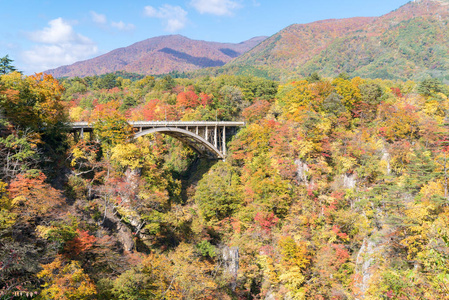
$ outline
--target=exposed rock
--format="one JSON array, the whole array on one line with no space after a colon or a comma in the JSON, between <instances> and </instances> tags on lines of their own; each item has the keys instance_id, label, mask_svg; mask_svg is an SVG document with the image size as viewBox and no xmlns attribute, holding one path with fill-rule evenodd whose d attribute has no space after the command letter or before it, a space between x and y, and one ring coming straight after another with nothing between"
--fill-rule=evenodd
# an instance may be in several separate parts
<instances>
[{"instance_id":1,"label":"exposed rock","mask_svg":"<svg viewBox=\"0 0 449 300\"><path fill-rule=\"evenodd\" d=\"M377 240L373 238L374 234L371 237L365 238L359 251L356 258L355 276L354 291L354 299L357 300L365 299L365 295L370 286L372 276L376 271L378 267L378 262L381 259L385 249L385 241L381 238ZM380 237L384 237L386 236L385 232L381 233L379 231L376 235Z\"/></svg>"},{"instance_id":2,"label":"exposed rock","mask_svg":"<svg viewBox=\"0 0 449 300\"><path fill-rule=\"evenodd\" d=\"M359 281L355 284L358 289L357 299L364 299L365 293L369 286L369 281L371 277L370 267L374 260L372 256L371 257L375 244L373 241L365 239L357 255L356 261L356 265L359 270Z\"/></svg>"},{"instance_id":3,"label":"exposed rock","mask_svg":"<svg viewBox=\"0 0 449 300\"><path fill-rule=\"evenodd\" d=\"M233 291L235 290L236 286L236 281L237 275L239 268L239 248L237 247L232 247L224 246L221 250L223 265L225 272L226 272L234 278L233 282L231 283L231 287Z\"/></svg>"},{"instance_id":4,"label":"exposed rock","mask_svg":"<svg viewBox=\"0 0 449 300\"><path fill-rule=\"evenodd\" d=\"M334 181L333 184L333 188L338 189L344 188L345 189L353 189L356 187L357 181L357 175L354 173L344 173L344 174L336 176Z\"/></svg>"},{"instance_id":5,"label":"exposed rock","mask_svg":"<svg viewBox=\"0 0 449 300\"><path fill-rule=\"evenodd\" d=\"M221 249L223 262L224 262L224 267L227 272L233 276L237 276L237 274L239 267L239 248L237 247L230 247L226 246Z\"/></svg>"},{"instance_id":6,"label":"exposed rock","mask_svg":"<svg viewBox=\"0 0 449 300\"><path fill-rule=\"evenodd\" d=\"M354 173L350 174L346 173L347 174L342 175L343 183L344 188L348 189L352 189L355 188L357 182L356 180L356 176Z\"/></svg>"},{"instance_id":7,"label":"exposed rock","mask_svg":"<svg viewBox=\"0 0 449 300\"><path fill-rule=\"evenodd\" d=\"M307 177L309 169L307 164L305 164L302 160L298 159L294 161L297 167L297 178L299 183L302 183L306 185L307 186L310 184Z\"/></svg>"},{"instance_id":8,"label":"exposed rock","mask_svg":"<svg viewBox=\"0 0 449 300\"><path fill-rule=\"evenodd\" d=\"M105 211L105 216L102 225L115 233L116 230L116 234L125 251L133 251L135 248L135 243L132 234L131 230L126 225L122 223L118 216L113 212L112 208L108 207Z\"/></svg>"},{"instance_id":9,"label":"exposed rock","mask_svg":"<svg viewBox=\"0 0 449 300\"><path fill-rule=\"evenodd\" d=\"M133 170L127 169L124 175L124 182L128 184L128 188L129 194L122 194L122 203L130 203L135 199L131 199L131 197L136 197L138 190L141 169ZM136 228L141 227L142 221L139 214L137 212L131 205L126 205L118 209L120 215L125 216L127 220L130 225Z\"/></svg>"},{"instance_id":10,"label":"exposed rock","mask_svg":"<svg viewBox=\"0 0 449 300\"><path fill-rule=\"evenodd\" d=\"M387 167L387 174L389 174L391 173L391 169L390 164L391 157L388 151L384 148L382 150L382 156L381 161L384 161L386 163Z\"/></svg>"},{"instance_id":11,"label":"exposed rock","mask_svg":"<svg viewBox=\"0 0 449 300\"><path fill-rule=\"evenodd\" d=\"M264 299L265 300L276 300L275 296L273 295L271 291L269 291L266 295Z\"/></svg>"},{"instance_id":12,"label":"exposed rock","mask_svg":"<svg viewBox=\"0 0 449 300\"><path fill-rule=\"evenodd\" d=\"M125 250L128 251L133 251L135 248L135 244L133 239L132 236L131 230L125 225L120 222L119 221L118 227L118 231L117 235Z\"/></svg>"}]
</instances>

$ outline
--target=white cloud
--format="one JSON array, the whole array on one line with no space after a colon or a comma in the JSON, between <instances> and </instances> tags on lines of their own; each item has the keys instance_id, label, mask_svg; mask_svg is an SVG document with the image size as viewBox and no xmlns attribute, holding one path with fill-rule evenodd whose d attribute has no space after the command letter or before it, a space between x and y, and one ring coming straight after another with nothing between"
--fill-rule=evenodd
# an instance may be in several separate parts
<instances>
[{"instance_id":1,"label":"white cloud","mask_svg":"<svg viewBox=\"0 0 449 300\"><path fill-rule=\"evenodd\" d=\"M33 32L28 34L30 40L40 43L47 43L49 44L54 43L75 42L73 41L82 42L87 42L89 39L85 37L74 32L72 26L61 18L56 19L52 20L48 23L51 26L46 27L42 30Z\"/></svg>"},{"instance_id":2,"label":"white cloud","mask_svg":"<svg viewBox=\"0 0 449 300\"><path fill-rule=\"evenodd\" d=\"M109 26L107 26L108 21L106 15L97 13L94 11L90 11L90 14L93 22L99 25L101 25L101 27L105 29ZM110 22L110 27L117 29L121 31L130 31L135 29L135 25L131 23L127 24L122 21L117 22L113 21Z\"/></svg>"},{"instance_id":3,"label":"white cloud","mask_svg":"<svg viewBox=\"0 0 449 300\"><path fill-rule=\"evenodd\" d=\"M97 23L98 24L105 24L107 23L107 19L105 15L103 14L96 13L95 11L91 11L90 14L92 18L93 22Z\"/></svg>"},{"instance_id":4,"label":"white cloud","mask_svg":"<svg viewBox=\"0 0 449 300\"><path fill-rule=\"evenodd\" d=\"M173 32L177 31L185 27L187 20L187 13L184 9L179 6L174 6L166 4L156 9L151 6L146 6L144 9L144 14L149 17L158 18L162 20L164 24L166 31Z\"/></svg>"},{"instance_id":5,"label":"white cloud","mask_svg":"<svg viewBox=\"0 0 449 300\"><path fill-rule=\"evenodd\" d=\"M98 52L98 48L94 42L88 38L75 32L70 24L61 18L57 18L49 22L49 27L46 27L42 30L33 32L28 35L30 40L39 43L29 50L22 52L23 59L30 67L33 71L43 71L47 69L54 68L63 65L71 64L77 61L83 60L93 56Z\"/></svg>"},{"instance_id":6,"label":"white cloud","mask_svg":"<svg viewBox=\"0 0 449 300\"><path fill-rule=\"evenodd\" d=\"M144 9L144 14L149 17L157 17L158 13L158 12L154 7L150 6L146 6Z\"/></svg>"},{"instance_id":7,"label":"white cloud","mask_svg":"<svg viewBox=\"0 0 449 300\"><path fill-rule=\"evenodd\" d=\"M119 30L124 31L130 31L135 29L135 25L131 24L132 23L126 24L123 21L115 22L112 21L111 23L111 27L116 28Z\"/></svg>"},{"instance_id":8,"label":"white cloud","mask_svg":"<svg viewBox=\"0 0 449 300\"><path fill-rule=\"evenodd\" d=\"M191 4L198 12L202 14L225 15L232 15L234 10L240 8L240 4L234 1L228 0L191 0Z\"/></svg>"}]
</instances>

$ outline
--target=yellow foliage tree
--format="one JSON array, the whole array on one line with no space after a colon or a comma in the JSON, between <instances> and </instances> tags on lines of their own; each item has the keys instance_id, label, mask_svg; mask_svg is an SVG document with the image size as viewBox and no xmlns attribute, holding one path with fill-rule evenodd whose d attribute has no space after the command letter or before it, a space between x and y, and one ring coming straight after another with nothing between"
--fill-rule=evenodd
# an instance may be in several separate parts
<instances>
[{"instance_id":1,"label":"yellow foliage tree","mask_svg":"<svg viewBox=\"0 0 449 300\"><path fill-rule=\"evenodd\" d=\"M360 93L360 89L358 87L359 83L360 84L364 82L358 76L350 81L342 78L335 78L332 83L335 87L336 92L343 97L342 102L345 107L349 110L353 109L356 103L360 102L362 97Z\"/></svg>"},{"instance_id":2,"label":"yellow foliage tree","mask_svg":"<svg viewBox=\"0 0 449 300\"><path fill-rule=\"evenodd\" d=\"M140 147L133 143L128 143L124 144L117 144L111 151L112 155L111 156L111 160L115 162L120 166L124 168L129 168L132 170L139 168L143 166L146 160L152 160L153 156L149 148L150 147Z\"/></svg>"},{"instance_id":3,"label":"yellow foliage tree","mask_svg":"<svg viewBox=\"0 0 449 300\"><path fill-rule=\"evenodd\" d=\"M37 276L46 282L42 285L43 289L38 299L73 300L82 300L95 299L96 292L96 288L93 282L76 261L65 261L61 256L57 256L53 262L42 266L43 269Z\"/></svg>"},{"instance_id":4,"label":"yellow foliage tree","mask_svg":"<svg viewBox=\"0 0 449 300\"><path fill-rule=\"evenodd\" d=\"M303 272L308 266L310 261L308 254L307 248L305 243L298 243L291 237L282 237L279 241L279 245L282 258L278 267L280 271L279 280L288 288L291 299L305 299L306 288L303 287L305 278Z\"/></svg>"},{"instance_id":5,"label":"yellow foliage tree","mask_svg":"<svg viewBox=\"0 0 449 300\"><path fill-rule=\"evenodd\" d=\"M14 224L15 222L16 215L10 212L10 210L12 206L11 200L7 197L7 193L6 184L0 180L0 231L1 231L8 228Z\"/></svg>"}]
</instances>

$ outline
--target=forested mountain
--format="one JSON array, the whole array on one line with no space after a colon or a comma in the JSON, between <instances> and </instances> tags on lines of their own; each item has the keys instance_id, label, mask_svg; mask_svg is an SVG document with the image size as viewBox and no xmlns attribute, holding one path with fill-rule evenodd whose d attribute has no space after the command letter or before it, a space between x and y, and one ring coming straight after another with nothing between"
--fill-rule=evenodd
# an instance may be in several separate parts
<instances>
[{"instance_id":1,"label":"forested mountain","mask_svg":"<svg viewBox=\"0 0 449 300\"><path fill-rule=\"evenodd\" d=\"M98 75L119 71L125 71L131 73L136 73L146 75L155 75L167 73L174 71L182 72L195 70L200 68L221 66L238 56L252 48L267 37L256 37L246 41L236 44L211 42L192 40L180 35L172 35L152 38L139 42L127 47L117 49L95 58L50 70L44 72L50 74L56 77L68 77Z\"/></svg>"},{"instance_id":2,"label":"forested mountain","mask_svg":"<svg viewBox=\"0 0 449 300\"><path fill-rule=\"evenodd\" d=\"M146 40L124 48L117 49L100 57L47 71L57 77L98 75L121 70L129 72L150 75L164 74L173 71L185 72L199 70L193 76L224 74L242 74L262 76L269 78L282 79L309 75L315 71L324 76L336 76L343 71L351 76L361 76L367 78L400 79L420 79L436 77L449 82L449 1L421 0L410 2L394 11L380 17L365 17L325 20L307 24L294 24L284 29L269 38L258 37L239 44L225 44L191 40L180 35L158 37Z\"/></svg>"},{"instance_id":3,"label":"forested mountain","mask_svg":"<svg viewBox=\"0 0 449 300\"><path fill-rule=\"evenodd\" d=\"M449 81L449 2L433 0L412 1L392 12L380 17L340 19L320 21L308 24L297 24L289 26L264 41L253 49L229 63L229 67L252 68L263 70L271 77L279 78L300 75L306 76L316 71L323 76L335 76L342 72L346 72L351 76L361 76L367 78L402 79L421 79L435 76Z\"/></svg>"},{"instance_id":4,"label":"forested mountain","mask_svg":"<svg viewBox=\"0 0 449 300\"><path fill-rule=\"evenodd\" d=\"M341 74L334 78L322 78L317 74L281 84L275 81L248 76L201 77L193 79L149 76L133 81L112 75L56 80L49 75L24 76L8 68L0 78L0 299L370 299L447 299L449 283L449 204L448 179L449 87L432 78L420 82L354 78ZM228 143L227 161L205 161L178 140L158 133L135 139L127 120L167 120L244 120L247 124ZM81 120L93 123L94 131L80 139L67 131L66 122Z\"/></svg>"}]
</instances>

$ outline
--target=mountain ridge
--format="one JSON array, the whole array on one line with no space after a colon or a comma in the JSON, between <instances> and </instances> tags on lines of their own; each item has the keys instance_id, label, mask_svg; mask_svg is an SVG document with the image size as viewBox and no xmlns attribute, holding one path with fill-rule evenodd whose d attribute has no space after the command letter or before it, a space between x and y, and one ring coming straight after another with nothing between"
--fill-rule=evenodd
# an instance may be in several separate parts
<instances>
[{"instance_id":1,"label":"mountain ridge","mask_svg":"<svg viewBox=\"0 0 449 300\"><path fill-rule=\"evenodd\" d=\"M196 76L209 74L214 75L223 73L257 75L274 79L283 79L309 75L316 72L323 76L333 77L344 72L351 76L359 76L369 78L411 80L420 80L431 77L437 77L449 83L449 0L414 0L384 15L375 17L357 17L341 19L328 19L302 24L293 24L268 37L257 37L237 44L197 41L178 35L155 37L120 48L93 59L47 71L57 77L98 75L119 70L146 75L156 75L168 73L172 71L193 72L192 76Z\"/></svg>"},{"instance_id":2,"label":"mountain ridge","mask_svg":"<svg viewBox=\"0 0 449 300\"><path fill-rule=\"evenodd\" d=\"M125 47L118 48L97 57L83 61L77 62L71 65L63 66L45 71L45 73L51 74L56 77L66 77L98 75L118 71L123 71L148 75L157 75L174 71L178 71L182 72L195 70L200 68L221 66L250 49L266 38L262 36L249 39L240 43L227 43L211 42L199 40L193 40L181 35L167 35L147 39Z\"/></svg>"},{"instance_id":3,"label":"mountain ridge","mask_svg":"<svg viewBox=\"0 0 449 300\"><path fill-rule=\"evenodd\" d=\"M253 67L265 71L273 78L304 76L317 72L322 75L331 77L343 72L347 73L351 76L359 76L371 78L398 79L422 79L428 77L438 77L449 80L449 9L449 3L435 0L423 0L410 2L387 14L377 17L361 17L342 19L334 19L322 20L306 24L292 24L264 41L249 51L230 62L226 67L239 68Z\"/></svg>"}]
</instances>

